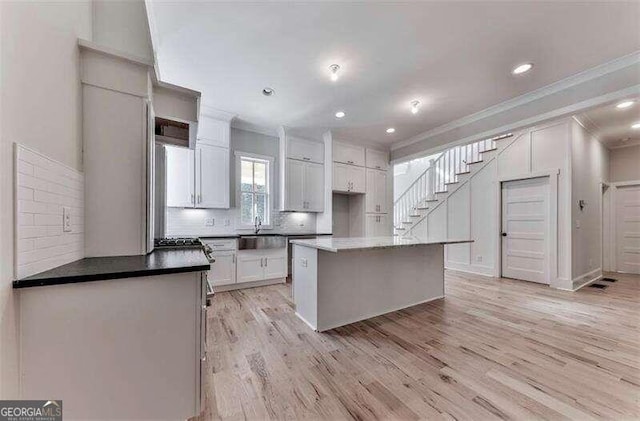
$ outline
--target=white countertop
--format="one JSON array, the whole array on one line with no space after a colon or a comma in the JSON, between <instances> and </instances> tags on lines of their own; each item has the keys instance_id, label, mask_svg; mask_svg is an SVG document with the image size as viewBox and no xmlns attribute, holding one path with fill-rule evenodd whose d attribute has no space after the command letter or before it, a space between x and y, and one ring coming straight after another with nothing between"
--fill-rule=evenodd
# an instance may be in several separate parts
<instances>
[{"instance_id":1,"label":"white countertop","mask_svg":"<svg viewBox=\"0 0 640 421\"><path fill-rule=\"evenodd\" d=\"M292 244L308 247L331 252L369 249L386 248L405 247L422 245L468 243L473 242L473 240L467 239L460 239L440 241L429 241L425 239L417 237L405 237L387 236L385 237L365 237L343 238L323 238L304 240L290 240Z\"/></svg>"}]
</instances>

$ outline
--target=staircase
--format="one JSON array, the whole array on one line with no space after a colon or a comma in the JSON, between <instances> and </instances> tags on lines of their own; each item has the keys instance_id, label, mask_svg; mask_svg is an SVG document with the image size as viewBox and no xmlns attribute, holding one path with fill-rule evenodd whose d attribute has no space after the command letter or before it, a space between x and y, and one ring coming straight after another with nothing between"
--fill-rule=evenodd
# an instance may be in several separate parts
<instances>
[{"instance_id":1,"label":"staircase","mask_svg":"<svg viewBox=\"0 0 640 421\"><path fill-rule=\"evenodd\" d=\"M449 192L450 187L460 182L461 178L468 175L486 159L488 154L496 150L496 141L512 136L511 132L504 135L461 146L457 146L445 151L436 159L431 162L429 166L402 194L394 203L394 235L404 235L410 233L412 227L422 220Z\"/></svg>"}]
</instances>

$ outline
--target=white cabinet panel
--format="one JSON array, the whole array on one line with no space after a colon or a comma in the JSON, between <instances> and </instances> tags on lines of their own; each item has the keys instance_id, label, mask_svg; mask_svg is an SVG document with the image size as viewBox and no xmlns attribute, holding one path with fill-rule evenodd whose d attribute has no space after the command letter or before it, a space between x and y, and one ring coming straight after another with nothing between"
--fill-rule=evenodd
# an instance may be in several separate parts
<instances>
[{"instance_id":1,"label":"white cabinet panel","mask_svg":"<svg viewBox=\"0 0 640 421\"><path fill-rule=\"evenodd\" d=\"M306 163L304 169L304 199L305 203L304 210L311 211L320 212L324 210L324 169L322 164Z\"/></svg>"},{"instance_id":2,"label":"white cabinet panel","mask_svg":"<svg viewBox=\"0 0 640 421\"><path fill-rule=\"evenodd\" d=\"M365 148L355 145L348 144L339 142L333 142L333 161L346 164L361 166L365 166Z\"/></svg>"},{"instance_id":3,"label":"white cabinet panel","mask_svg":"<svg viewBox=\"0 0 640 421\"><path fill-rule=\"evenodd\" d=\"M276 250L269 253L265 253L264 262L264 279L270 279L283 278L287 276L288 268L286 249L284 251L280 250Z\"/></svg>"},{"instance_id":4,"label":"white cabinet panel","mask_svg":"<svg viewBox=\"0 0 640 421\"><path fill-rule=\"evenodd\" d=\"M366 213L388 213L387 196L387 172L368 168L366 176Z\"/></svg>"},{"instance_id":5,"label":"white cabinet panel","mask_svg":"<svg viewBox=\"0 0 640 421\"><path fill-rule=\"evenodd\" d=\"M264 279L264 266L263 255L251 252L239 252L237 256L237 283L258 281Z\"/></svg>"},{"instance_id":6,"label":"white cabinet panel","mask_svg":"<svg viewBox=\"0 0 640 421\"><path fill-rule=\"evenodd\" d=\"M229 149L205 144L198 143L196 147L196 207L201 208L229 208Z\"/></svg>"},{"instance_id":7,"label":"white cabinet panel","mask_svg":"<svg viewBox=\"0 0 640 421\"><path fill-rule=\"evenodd\" d=\"M286 157L292 159L310 162L320 163L324 163L324 144L304 139L292 137L289 137L287 143L287 148Z\"/></svg>"},{"instance_id":8,"label":"white cabinet panel","mask_svg":"<svg viewBox=\"0 0 640 421\"><path fill-rule=\"evenodd\" d=\"M366 176L364 168L340 163L333 163L333 190L335 191L361 193L365 193L366 189Z\"/></svg>"},{"instance_id":9,"label":"white cabinet panel","mask_svg":"<svg viewBox=\"0 0 640 421\"><path fill-rule=\"evenodd\" d=\"M208 274L208 278L212 285L226 285L236 283L236 255L234 251L228 251L226 252L218 252L211 254L214 258L215 262L211 263L211 268Z\"/></svg>"},{"instance_id":10,"label":"white cabinet panel","mask_svg":"<svg viewBox=\"0 0 640 421\"><path fill-rule=\"evenodd\" d=\"M229 147L230 133L230 126L229 122L222 121L211 118L201 114L198 124L197 142L216 146Z\"/></svg>"},{"instance_id":11,"label":"white cabinet panel","mask_svg":"<svg viewBox=\"0 0 640 421\"><path fill-rule=\"evenodd\" d=\"M305 210L304 181L305 168L306 164L303 162L291 159L286 159L287 171L285 193L287 198L286 205L287 210L294 210L301 211Z\"/></svg>"},{"instance_id":12,"label":"white cabinet panel","mask_svg":"<svg viewBox=\"0 0 640 421\"><path fill-rule=\"evenodd\" d=\"M171 146L165 146L166 156L166 203L168 207L193 207L195 199L194 194L194 151L186 148Z\"/></svg>"},{"instance_id":13,"label":"white cabinet panel","mask_svg":"<svg viewBox=\"0 0 640 421\"><path fill-rule=\"evenodd\" d=\"M366 148L366 167L386 171L389 165L389 160L388 153L380 151Z\"/></svg>"},{"instance_id":14,"label":"white cabinet panel","mask_svg":"<svg viewBox=\"0 0 640 421\"><path fill-rule=\"evenodd\" d=\"M370 237L378 237L391 235L388 228L388 220L387 215L381 214L367 214L365 224L365 236Z\"/></svg>"}]
</instances>

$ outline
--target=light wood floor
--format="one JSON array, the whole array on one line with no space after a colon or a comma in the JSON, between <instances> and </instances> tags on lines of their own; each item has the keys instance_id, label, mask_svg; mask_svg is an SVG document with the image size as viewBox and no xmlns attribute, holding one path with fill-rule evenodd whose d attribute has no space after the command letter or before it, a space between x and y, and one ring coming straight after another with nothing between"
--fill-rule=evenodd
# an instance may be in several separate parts
<instances>
[{"instance_id":1,"label":"light wood floor","mask_svg":"<svg viewBox=\"0 0 640 421\"><path fill-rule=\"evenodd\" d=\"M446 298L323 333L315 333L294 316L288 284L216 294L209 310L208 329L208 369L204 419L459 419L575 419L640 419L640 276L613 275L620 280L604 290L585 288L575 293L554 290L542 285L504 279L499 280L449 271L446 275Z\"/></svg>"}]
</instances>

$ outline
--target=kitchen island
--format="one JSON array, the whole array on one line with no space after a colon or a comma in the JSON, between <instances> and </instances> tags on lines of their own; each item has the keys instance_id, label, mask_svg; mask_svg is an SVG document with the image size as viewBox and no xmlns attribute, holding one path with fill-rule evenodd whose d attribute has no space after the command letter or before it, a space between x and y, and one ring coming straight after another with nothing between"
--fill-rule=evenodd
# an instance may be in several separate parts
<instances>
[{"instance_id":1,"label":"kitchen island","mask_svg":"<svg viewBox=\"0 0 640 421\"><path fill-rule=\"evenodd\" d=\"M471 242L471 240L429 241L414 237L371 237L367 238L323 238L312 240L293 240L293 295L297 316L317 331L324 331L380 315L444 297L444 245Z\"/></svg>"}]
</instances>

